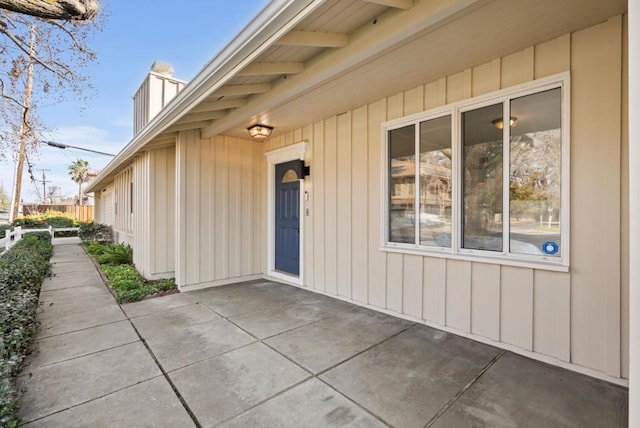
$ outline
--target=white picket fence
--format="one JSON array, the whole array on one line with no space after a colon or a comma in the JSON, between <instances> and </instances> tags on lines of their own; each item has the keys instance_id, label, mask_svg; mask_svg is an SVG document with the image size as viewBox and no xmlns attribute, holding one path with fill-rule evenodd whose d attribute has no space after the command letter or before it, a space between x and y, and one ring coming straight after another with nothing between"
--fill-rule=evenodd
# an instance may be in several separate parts
<instances>
[{"instance_id":1,"label":"white picket fence","mask_svg":"<svg viewBox=\"0 0 640 428\"><path fill-rule=\"evenodd\" d=\"M13 246L22 239L25 234L37 232L47 232L51 234L52 239L55 238L55 234L58 232L79 232L79 227L59 228L55 228L51 226L49 228L31 229L24 229L19 226L5 231L5 237L0 239L0 257Z\"/></svg>"}]
</instances>

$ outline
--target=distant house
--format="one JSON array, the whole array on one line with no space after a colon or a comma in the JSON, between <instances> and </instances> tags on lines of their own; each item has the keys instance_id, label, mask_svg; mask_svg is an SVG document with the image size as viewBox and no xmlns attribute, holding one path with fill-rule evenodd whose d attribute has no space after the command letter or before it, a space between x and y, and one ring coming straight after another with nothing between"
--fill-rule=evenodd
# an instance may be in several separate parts
<instances>
[{"instance_id":1,"label":"distant house","mask_svg":"<svg viewBox=\"0 0 640 428\"><path fill-rule=\"evenodd\" d=\"M133 244L136 267L148 278L175 277L182 291L263 278L284 282L438 328L603 379L626 385L629 374L629 177L627 1L619 0L510 1L438 0L274 0L186 85L165 73L151 72L135 98L135 137L86 189L94 193L97 220L113 225L119 240ZM249 129L263 138L251 138Z\"/></svg>"}]
</instances>

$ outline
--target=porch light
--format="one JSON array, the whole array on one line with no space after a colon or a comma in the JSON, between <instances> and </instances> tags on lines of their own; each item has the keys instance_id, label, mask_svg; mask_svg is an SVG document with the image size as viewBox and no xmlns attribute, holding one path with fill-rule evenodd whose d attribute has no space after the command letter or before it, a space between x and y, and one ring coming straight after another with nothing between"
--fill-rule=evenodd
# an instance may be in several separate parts
<instances>
[{"instance_id":1,"label":"porch light","mask_svg":"<svg viewBox=\"0 0 640 428\"><path fill-rule=\"evenodd\" d=\"M502 130L504 126L503 120L502 118L493 119L491 123L497 128L497 129ZM510 117L509 123L511 127L514 127L517 120L517 118L515 117Z\"/></svg>"},{"instance_id":2,"label":"porch light","mask_svg":"<svg viewBox=\"0 0 640 428\"><path fill-rule=\"evenodd\" d=\"M257 124L253 124L255 125L250 126L247 130L252 138L262 139L267 138L271 135L273 129L274 128L266 125Z\"/></svg>"}]
</instances>

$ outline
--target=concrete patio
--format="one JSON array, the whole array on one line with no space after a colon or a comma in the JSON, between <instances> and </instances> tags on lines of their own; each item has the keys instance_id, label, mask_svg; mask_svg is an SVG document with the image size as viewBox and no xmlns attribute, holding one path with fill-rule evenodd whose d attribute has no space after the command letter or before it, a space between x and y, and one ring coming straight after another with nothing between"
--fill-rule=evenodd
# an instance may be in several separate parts
<instances>
[{"instance_id":1,"label":"concrete patio","mask_svg":"<svg viewBox=\"0 0 640 428\"><path fill-rule=\"evenodd\" d=\"M27 390L20 403L26 426L115 426L336 427L340 426L451 427L533 427L626 426L628 395L624 388L532 360L493 347L282 284L260 281L162 297L118 306L85 253L77 244L55 245L53 275L42 288L41 329L34 354L20 381Z\"/></svg>"}]
</instances>

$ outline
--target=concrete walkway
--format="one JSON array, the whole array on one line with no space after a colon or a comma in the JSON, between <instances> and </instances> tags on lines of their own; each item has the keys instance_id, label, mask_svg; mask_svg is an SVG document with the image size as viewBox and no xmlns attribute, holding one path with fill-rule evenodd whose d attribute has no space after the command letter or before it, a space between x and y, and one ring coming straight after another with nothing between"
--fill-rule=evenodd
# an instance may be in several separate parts
<instances>
[{"instance_id":1,"label":"concrete walkway","mask_svg":"<svg viewBox=\"0 0 640 428\"><path fill-rule=\"evenodd\" d=\"M185 427L195 425L125 314L107 289L94 265L81 247L66 240L54 246L53 277L44 281L40 296L41 306L38 317L41 323L34 354L30 358L19 382L27 390L19 403L24 421L31 427L67 427L162 426Z\"/></svg>"},{"instance_id":2,"label":"concrete walkway","mask_svg":"<svg viewBox=\"0 0 640 428\"><path fill-rule=\"evenodd\" d=\"M55 246L54 277L44 285L41 297L43 302L38 349L21 380L27 391L20 404L27 426L111 426L340 427L426 427L539 427L626 426L628 396L626 389L417 324L391 317L286 285L263 281L233 285L184 294L178 294L117 306L90 261L78 245Z\"/></svg>"}]
</instances>

